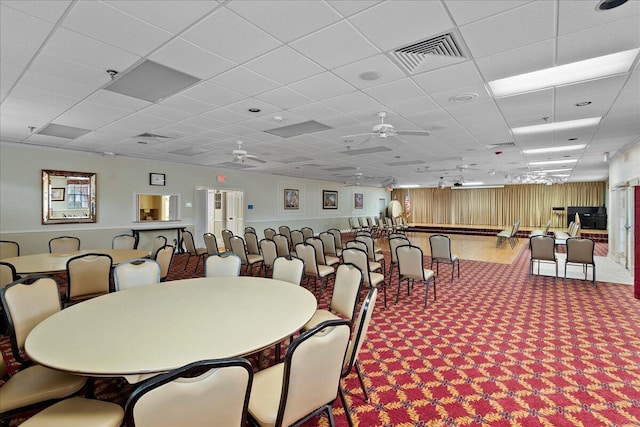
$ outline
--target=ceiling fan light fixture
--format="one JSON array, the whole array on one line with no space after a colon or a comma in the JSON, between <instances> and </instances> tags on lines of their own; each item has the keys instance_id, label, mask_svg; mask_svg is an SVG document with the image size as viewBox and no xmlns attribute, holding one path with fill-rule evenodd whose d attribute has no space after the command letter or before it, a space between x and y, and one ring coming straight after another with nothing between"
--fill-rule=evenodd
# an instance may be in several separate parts
<instances>
[{"instance_id":1,"label":"ceiling fan light fixture","mask_svg":"<svg viewBox=\"0 0 640 427\"><path fill-rule=\"evenodd\" d=\"M620 6L628 1L629 0L602 0L597 4L596 9L598 11L604 11L612 9Z\"/></svg>"}]
</instances>

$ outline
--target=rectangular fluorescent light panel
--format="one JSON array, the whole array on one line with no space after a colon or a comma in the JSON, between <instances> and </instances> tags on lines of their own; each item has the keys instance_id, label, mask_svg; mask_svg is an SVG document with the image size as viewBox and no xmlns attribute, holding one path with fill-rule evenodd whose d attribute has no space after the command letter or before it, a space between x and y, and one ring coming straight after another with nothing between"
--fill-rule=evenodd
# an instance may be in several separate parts
<instances>
[{"instance_id":1,"label":"rectangular fluorescent light panel","mask_svg":"<svg viewBox=\"0 0 640 427\"><path fill-rule=\"evenodd\" d=\"M542 173L561 172L569 172L573 170L570 168L561 168L559 169L549 169L534 171L534 173Z\"/></svg>"},{"instance_id":2,"label":"rectangular fluorescent light panel","mask_svg":"<svg viewBox=\"0 0 640 427\"><path fill-rule=\"evenodd\" d=\"M500 97L533 91L546 88L580 82L628 72L640 49L633 49L612 54L540 70L497 80L492 81L488 83L495 97Z\"/></svg>"},{"instance_id":3,"label":"rectangular fluorescent light panel","mask_svg":"<svg viewBox=\"0 0 640 427\"><path fill-rule=\"evenodd\" d=\"M341 154L352 155L370 154L383 152L392 151L390 148L383 146L376 146L378 147L374 147L354 150L349 150L340 152Z\"/></svg>"},{"instance_id":4,"label":"rectangular fluorescent light panel","mask_svg":"<svg viewBox=\"0 0 640 427\"><path fill-rule=\"evenodd\" d=\"M537 125L513 128L512 131L514 135L521 135L562 130L593 126L597 126L599 124L602 117L594 117L590 118L567 121L548 123Z\"/></svg>"},{"instance_id":5,"label":"rectangular fluorescent light panel","mask_svg":"<svg viewBox=\"0 0 640 427\"><path fill-rule=\"evenodd\" d=\"M331 127L325 125L315 121L311 120L311 121L304 122L282 127L266 130L264 132L286 138L321 131L331 129Z\"/></svg>"},{"instance_id":6,"label":"rectangular fluorescent light panel","mask_svg":"<svg viewBox=\"0 0 640 427\"><path fill-rule=\"evenodd\" d=\"M543 161L529 162L528 164L531 166L541 165L556 164L573 163L577 162L577 159L566 159L564 160L557 160ZM542 171L545 172L549 172L547 171Z\"/></svg>"},{"instance_id":7,"label":"rectangular fluorescent light panel","mask_svg":"<svg viewBox=\"0 0 640 427\"><path fill-rule=\"evenodd\" d=\"M477 186L482 185L485 183L481 182L465 182L464 181L463 186Z\"/></svg>"},{"instance_id":8,"label":"rectangular fluorescent light panel","mask_svg":"<svg viewBox=\"0 0 640 427\"><path fill-rule=\"evenodd\" d=\"M563 146L534 149L523 150L523 154L534 154L545 153L558 152L576 150L582 149L586 147L586 144L581 144L577 145Z\"/></svg>"},{"instance_id":9,"label":"rectangular fluorescent light panel","mask_svg":"<svg viewBox=\"0 0 640 427\"><path fill-rule=\"evenodd\" d=\"M421 186L417 184L405 184L403 185L399 185L398 188L418 188Z\"/></svg>"},{"instance_id":10,"label":"rectangular fluorescent light panel","mask_svg":"<svg viewBox=\"0 0 640 427\"><path fill-rule=\"evenodd\" d=\"M120 76L116 76L113 82L103 89L140 99L152 102L156 102L180 91L200 81L198 78L167 67L152 61L146 60L131 70Z\"/></svg>"},{"instance_id":11,"label":"rectangular fluorescent light panel","mask_svg":"<svg viewBox=\"0 0 640 427\"><path fill-rule=\"evenodd\" d=\"M37 133L43 135L45 135L63 138L71 139L75 139L88 133L92 131L91 130L69 126L50 123L50 124L45 127Z\"/></svg>"}]
</instances>

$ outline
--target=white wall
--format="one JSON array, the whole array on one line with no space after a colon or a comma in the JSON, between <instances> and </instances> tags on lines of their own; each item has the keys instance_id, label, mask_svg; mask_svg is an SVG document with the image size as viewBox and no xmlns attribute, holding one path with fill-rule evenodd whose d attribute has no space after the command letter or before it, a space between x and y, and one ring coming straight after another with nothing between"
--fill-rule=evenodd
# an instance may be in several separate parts
<instances>
[{"instance_id":1,"label":"white wall","mask_svg":"<svg viewBox=\"0 0 640 427\"><path fill-rule=\"evenodd\" d=\"M148 227L152 225L134 223L133 193L181 194L181 220L172 224L184 225L192 230L199 215L196 211L201 204L196 199L196 188L218 188L243 190L245 195L245 225L255 227L260 237L263 229L268 227L275 228L284 224L293 229L309 226L318 232L331 228L348 229L347 218L351 216L377 216L378 198L390 199L390 193L379 187L346 187L340 183L318 181L173 163L116 157L104 157L99 154L0 142L0 239L19 241L22 255L47 252L49 239L62 235L72 235L81 238L83 249L110 247L113 235L131 232L131 227ZM41 169L49 169L97 173L97 224L66 224L42 225L40 220L41 204ZM301 189L301 205L299 211L286 211L282 208L284 187ZM323 189L339 191L339 205L337 210L322 210L321 199ZM166 173L166 187L149 186L149 172ZM354 191L364 193L365 207L361 210L353 210ZM225 183L215 182L218 175L226 175ZM246 209L250 203L255 207L251 210ZM153 223L160 227L165 223ZM189 202L194 207L185 207Z\"/></svg>"},{"instance_id":2,"label":"white wall","mask_svg":"<svg viewBox=\"0 0 640 427\"><path fill-rule=\"evenodd\" d=\"M623 154L617 157L611 161L609 171L609 182L611 187L614 187L618 185L623 185L627 183L631 183L637 185L640 178L640 143L637 143L629 149Z\"/></svg>"}]
</instances>

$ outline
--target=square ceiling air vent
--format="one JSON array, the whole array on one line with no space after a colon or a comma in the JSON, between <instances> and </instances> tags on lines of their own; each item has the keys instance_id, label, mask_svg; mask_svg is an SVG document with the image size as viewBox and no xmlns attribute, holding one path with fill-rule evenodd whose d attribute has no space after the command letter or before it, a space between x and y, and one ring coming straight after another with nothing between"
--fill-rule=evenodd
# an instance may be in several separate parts
<instances>
[{"instance_id":1,"label":"square ceiling air vent","mask_svg":"<svg viewBox=\"0 0 640 427\"><path fill-rule=\"evenodd\" d=\"M264 132L286 138L330 129L332 128L330 127L315 121L308 121L282 127L266 130Z\"/></svg>"},{"instance_id":2,"label":"square ceiling air vent","mask_svg":"<svg viewBox=\"0 0 640 427\"><path fill-rule=\"evenodd\" d=\"M117 75L113 82L103 89L151 102L156 102L180 91L200 81L198 78L167 67L152 61L146 60L134 68L122 75Z\"/></svg>"},{"instance_id":3,"label":"square ceiling air vent","mask_svg":"<svg viewBox=\"0 0 640 427\"><path fill-rule=\"evenodd\" d=\"M340 152L341 154L354 155L368 154L392 151L390 148L382 146L377 146L375 147L368 148L353 150L349 150Z\"/></svg>"},{"instance_id":4,"label":"square ceiling air vent","mask_svg":"<svg viewBox=\"0 0 640 427\"><path fill-rule=\"evenodd\" d=\"M92 131L91 130L80 128L63 125L55 124L51 123L39 131L38 134L70 139L75 139Z\"/></svg>"},{"instance_id":5,"label":"square ceiling air vent","mask_svg":"<svg viewBox=\"0 0 640 427\"><path fill-rule=\"evenodd\" d=\"M390 54L398 63L405 70L410 74L415 74L465 61L467 57L453 32L449 32L393 50Z\"/></svg>"}]
</instances>

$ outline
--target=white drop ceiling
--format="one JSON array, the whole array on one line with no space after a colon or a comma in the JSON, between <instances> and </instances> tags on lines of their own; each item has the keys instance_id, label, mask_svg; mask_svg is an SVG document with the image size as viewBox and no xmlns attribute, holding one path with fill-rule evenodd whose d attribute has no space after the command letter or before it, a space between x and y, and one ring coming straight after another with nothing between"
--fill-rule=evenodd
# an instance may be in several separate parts
<instances>
[{"instance_id":1,"label":"white drop ceiling","mask_svg":"<svg viewBox=\"0 0 640 427\"><path fill-rule=\"evenodd\" d=\"M496 99L489 90L488 81L640 47L640 0L632 0L610 11L596 11L597 0L484 1L480 0L370 1L168 1L51 1L0 0L0 139L6 143L28 144L133 157L222 168L242 166L242 170L376 186L395 177L397 184L437 185L441 176L450 183L461 180L498 184L524 181L530 173L544 168L528 166L532 161L578 159L577 164L569 164L568 181L605 180L609 166L604 161L640 142L640 74L637 57L627 72L591 81ZM154 103L106 90L112 80L107 70L118 71L117 79L147 60L198 78L199 82ZM450 61L435 59L411 74L394 59L393 50L450 32L465 55ZM539 134L514 136L511 128L601 116L599 126ZM382 110L396 130L429 131L431 136L345 137L370 132ZM264 131L312 120L331 128L286 138ZM75 139L39 134L50 124L89 130ZM268 162L233 163L232 151L242 139L244 149ZM525 149L586 144L581 151L523 155ZM157 139L136 137L144 132L165 136ZM380 75L375 81L360 78L366 72ZM456 102L455 97L470 94L466 102ZM581 107L574 105L587 100L591 104ZM512 141L514 146L493 146Z\"/></svg>"}]
</instances>

